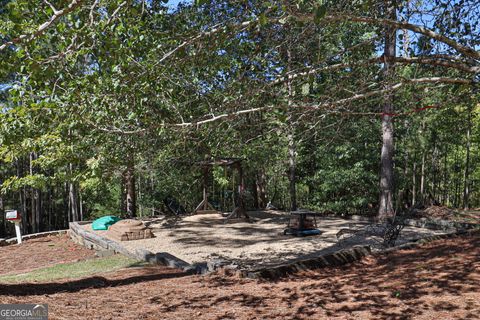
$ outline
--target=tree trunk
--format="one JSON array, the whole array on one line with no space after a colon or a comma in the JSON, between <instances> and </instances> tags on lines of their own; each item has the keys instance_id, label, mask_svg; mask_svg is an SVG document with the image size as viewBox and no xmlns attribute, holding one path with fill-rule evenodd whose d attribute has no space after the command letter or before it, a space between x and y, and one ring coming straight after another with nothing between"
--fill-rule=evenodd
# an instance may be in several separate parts
<instances>
[{"instance_id":1,"label":"tree trunk","mask_svg":"<svg viewBox=\"0 0 480 320\"><path fill-rule=\"evenodd\" d=\"M127 212L127 208L126 191L126 182L125 171L124 171L121 176L121 179L120 184L121 184L120 188L121 192L120 193L120 203L121 209L120 207L121 212Z\"/></svg>"},{"instance_id":2,"label":"tree trunk","mask_svg":"<svg viewBox=\"0 0 480 320\"><path fill-rule=\"evenodd\" d=\"M297 211L296 182L296 144L294 132L293 116L291 113L287 120L288 132L287 138L288 142L288 158L289 166L288 171L289 183L290 205L290 211ZM293 90L292 85L289 74L287 83L288 99L289 112L291 112L290 108L292 103ZM288 59L287 68L287 72L290 72L291 64L291 51L287 50Z\"/></svg>"},{"instance_id":3,"label":"tree trunk","mask_svg":"<svg viewBox=\"0 0 480 320\"><path fill-rule=\"evenodd\" d=\"M416 165L416 161L413 162L412 177L412 206L415 207L416 203L416 172L417 168Z\"/></svg>"},{"instance_id":4,"label":"tree trunk","mask_svg":"<svg viewBox=\"0 0 480 320\"><path fill-rule=\"evenodd\" d=\"M468 121L466 135L466 156L465 160L464 179L463 201L463 205L464 209L468 209L469 207L469 190L470 168L470 158L471 136L471 110L469 107L468 116Z\"/></svg>"},{"instance_id":5,"label":"tree trunk","mask_svg":"<svg viewBox=\"0 0 480 320\"><path fill-rule=\"evenodd\" d=\"M267 200L265 184L266 184L265 172L266 171L262 168L257 174L256 180L257 192L259 200L259 206L261 209L265 209L267 205Z\"/></svg>"},{"instance_id":6,"label":"tree trunk","mask_svg":"<svg viewBox=\"0 0 480 320\"><path fill-rule=\"evenodd\" d=\"M79 221L78 205L77 188L75 183L70 181L69 186L69 197L70 207L71 217L71 221Z\"/></svg>"},{"instance_id":7,"label":"tree trunk","mask_svg":"<svg viewBox=\"0 0 480 320\"><path fill-rule=\"evenodd\" d=\"M382 121L382 140L381 161L380 184L380 201L378 215L378 219L382 221L390 217L394 216L393 204L394 184L394 170L393 166L394 162L394 132L393 119L392 115L394 111L394 98L393 93L388 92L384 98ZM394 75L394 63L387 59L396 57L396 28L388 26L386 27L384 55L385 57L384 68L384 79L386 82L386 88L388 89L391 83L391 79ZM396 14L395 1L388 1L386 4L386 17L393 20L396 20Z\"/></svg>"},{"instance_id":8,"label":"tree trunk","mask_svg":"<svg viewBox=\"0 0 480 320\"><path fill-rule=\"evenodd\" d=\"M257 182L256 178L252 180L251 188L252 192L253 202L253 206L255 209L259 209L259 202L258 195Z\"/></svg>"},{"instance_id":9,"label":"tree trunk","mask_svg":"<svg viewBox=\"0 0 480 320\"><path fill-rule=\"evenodd\" d=\"M53 218L54 206L55 204L53 192L54 192L54 189L51 185L48 190L48 200L49 204L47 218L48 231L55 230L55 229L53 225Z\"/></svg>"},{"instance_id":10,"label":"tree trunk","mask_svg":"<svg viewBox=\"0 0 480 320\"><path fill-rule=\"evenodd\" d=\"M142 198L142 191L141 178L142 177L138 176L137 183L138 197L137 201L138 205L138 213L141 218L143 215Z\"/></svg>"},{"instance_id":11,"label":"tree trunk","mask_svg":"<svg viewBox=\"0 0 480 320\"><path fill-rule=\"evenodd\" d=\"M26 191L26 187L25 186L20 190L19 191L19 199L20 209L22 216L22 233L26 234L29 233L29 214L28 214L26 201L27 201ZM24 163L23 158L20 158L17 162L17 176L19 177L23 177L24 171Z\"/></svg>"},{"instance_id":12,"label":"tree trunk","mask_svg":"<svg viewBox=\"0 0 480 320\"><path fill-rule=\"evenodd\" d=\"M32 232L37 234L40 230L41 200L41 196L40 191L36 188L31 187L31 210ZM29 170L30 168L30 175L36 174L34 167L33 162L38 156L33 152L31 152L30 155Z\"/></svg>"},{"instance_id":13,"label":"tree trunk","mask_svg":"<svg viewBox=\"0 0 480 320\"><path fill-rule=\"evenodd\" d=\"M460 181L459 175L460 167L458 157L459 159L458 152L459 147L460 146L456 145L455 151L455 155L454 166L455 166L454 175L455 181L454 186L453 205L456 209L457 208L459 204L459 199L458 197Z\"/></svg>"},{"instance_id":14,"label":"tree trunk","mask_svg":"<svg viewBox=\"0 0 480 320\"><path fill-rule=\"evenodd\" d=\"M407 58L411 57L410 56L409 50L410 44L409 30L405 29L402 29L403 35L403 57ZM407 11L407 16L408 16L410 11L409 8L409 4L410 0L406 0L404 4L405 8L406 13ZM406 22L404 19L403 22Z\"/></svg>"},{"instance_id":15,"label":"tree trunk","mask_svg":"<svg viewBox=\"0 0 480 320\"><path fill-rule=\"evenodd\" d=\"M124 173L125 188L126 198L125 196L126 202L126 210L127 216L131 218L137 216L136 207L137 206L136 201L136 190L135 179L134 166L133 162L130 162L127 167Z\"/></svg>"},{"instance_id":16,"label":"tree trunk","mask_svg":"<svg viewBox=\"0 0 480 320\"><path fill-rule=\"evenodd\" d=\"M425 188L424 190L425 182L425 165L426 157L425 152L422 152L421 167L420 187L420 201L423 205L424 202L425 196Z\"/></svg>"},{"instance_id":17,"label":"tree trunk","mask_svg":"<svg viewBox=\"0 0 480 320\"><path fill-rule=\"evenodd\" d=\"M437 196L437 170L438 172L437 163L438 155L437 138L435 134L434 139L434 143L432 157L432 173L431 188L430 190L433 201L436 202Z\"/></svg>"},{"instance_id":18,"label":"tree trunk","mask_svg":"<svg viewBox=\"0 0 480 320\"><path fill-rule=\"evenodd\" d=\"M83 221L84 219L84 211L83 204L82 195L80 190L78 190L79 200L79 209L80 217L80 221Z\"/></svg>"},{"instance_id":19,"label":"tree trunk","mask_svg":"<svg viewBox=\"0 0 480 320\"><path fill-rule=\"evenodd\" d=\"M4 237L6 234L6 222L4 210L3 198L2 198L0 194L0 216L2 220L0 232L0 237Z\"/></svg>"},{"instance_id":20,"label":"tree trunk","mask_svg":"<svg viewBox=\"0 0 480 320\"><path fill-rule=\"evenodd\" d=\"M403 202L399 204L401 205L397 205L397 208L402 208L407 209L411 207L410 201L410 197L409 192L410 192L409 183L409 178L408 180L409 174L409 155L408 151L406 151L404 157L404 168L403 173L405 184L402 192L402 197L400 197L398 201L402 201Z\"/></svg>"},{"instance_id":21,"label":"tree trunk","mask_svg":"<svg viewBox=\"0 0 480 320\"><path fill-rule=\"evenodd\" d=\"M448 174L448 147L449 146L445 145L444 163L443 182L443 197L442 202L446 205L448 206L449 205L448 196L448 184L447 180Z\"/></svg>"},{"instance_id":22,"label":"tree trunk","mask_svg":"<svg viewBox=\"0 0 480 320\"><path fill-rule=\"evenodd\" d=\"M297 210L296 184L296 146L293 133L288 134L288 148L289 170L289 183L290 205L290 210L293 211Z\"/></svg>"},{"instance_id":23,"label":"tree trunk","mask_svg":"<svg viewBox=\"0 0 480 320\"><path fill-rule=\"evenodd\" d=\"M78 191L77 185L73 180L73 173L74 171L73 166L70 162L69 166L69 170L71 178L70 177L71 181L69 183L69 201L70 205L71 221L77 221L79 220L79 216Z\"/></svg>"}]
</instances>

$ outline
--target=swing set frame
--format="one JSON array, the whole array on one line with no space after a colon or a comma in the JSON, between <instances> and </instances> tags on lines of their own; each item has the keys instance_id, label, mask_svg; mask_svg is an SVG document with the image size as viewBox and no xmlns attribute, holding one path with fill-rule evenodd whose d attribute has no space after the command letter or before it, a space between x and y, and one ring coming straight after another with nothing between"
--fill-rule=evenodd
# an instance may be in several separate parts
<instances>
[{"instance_id":1,"label":"swing set frame","mask_svg":"<svg viewBox=\"0 0 480 320\"><path fill-rule=\"evenodd\" d=\"M239 176L238 189L238 203L231 213L226 216L227 219L234 218L245 218L249 220L249 216L246 211L245 204L245 189L242 163L242 159L238 158L218 158L214 159L206 160L195 163L197 166L201 167L203 174L203 199L197 206L193 213L196 214L202 214L219 213L209 201L208 196L209 196L208 191L209 184L208 183L209 174L214 166L230 167L236 170Z\"/></svg>"}]
</instances>

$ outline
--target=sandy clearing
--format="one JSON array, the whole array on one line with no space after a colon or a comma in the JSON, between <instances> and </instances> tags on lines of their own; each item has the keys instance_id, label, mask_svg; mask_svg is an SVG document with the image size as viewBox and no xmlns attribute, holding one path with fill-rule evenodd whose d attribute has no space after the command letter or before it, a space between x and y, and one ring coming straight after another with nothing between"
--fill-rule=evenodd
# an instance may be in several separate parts
<instances>
[{"instance_id":1,"label":"sandy clearing","mask_svg":"<svg viewBox=\"0 0 480 320\"><path fill-rule=\"evenodd\" d=\"M244 267L273 264L320 254L329 253L339 249L356 245L370 245L374 248L381 248L379 237L372 237L358 236L339 243L336 234L341 228L358 229L366 228L367 223L353 221L332 217L323 217L317 219L319 229L323 231L321 235L308 237L297 237L287 236L283 234L288 218L288 213L276 211L257 211L248 213L257 221L253 223L232 220L226 222L224 218L217 214L187 216L182 219L162 218L152 219L146 222L153 230L156 238L128 241L123 241L122 245L132 252L139 248L146 249L153 252L167 252L189 263L204 262L213 259L223 259L232 261ZM441 231L434 231L422 228L406 227L402 232L398 244L406 242L409 240L445 233ZM108 237L108 233L104 231L93 231L90 224L82 226L88 230Z\"/></svg>"}]
</instances>

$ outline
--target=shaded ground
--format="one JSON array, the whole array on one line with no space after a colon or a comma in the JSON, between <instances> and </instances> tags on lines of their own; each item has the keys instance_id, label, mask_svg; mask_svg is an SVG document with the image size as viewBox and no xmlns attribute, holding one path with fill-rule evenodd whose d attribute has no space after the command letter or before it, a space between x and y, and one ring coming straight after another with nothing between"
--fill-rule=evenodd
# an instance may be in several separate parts
<instances>
[{"instance_id":1,"label":"shaded ground","mask_svg":"<svg viewBox=\"0 0 480 320\"><path fill-rule=\"evenodd\" d=\"M222 259L234 262L244 268L256 267L260 264L264 265L277 264L290 260L307 257L311 255L325 254L354 245L370 245L375 249L382 248L382 237L362 234L338 243L337 233L342 229L358 230L366 227L367 222L351 221L336 217L317 217L318 227L322 233L318 236L304 237L284 236L283 231L287 225L289 214L281 211L255 211L248 214L255 219L254 223L246 222L242 220L226 220L217 214L194 215L175 220L164 218L148 221L148 225L152 227L156 238L120 242L124 247L133 252L137 249L142 248L154 252L167 252L189 263L203 262L213 259ZM398 244L412 240L446 232L406 226L401 232ZM92 232L108 237L108 232L102 231L93 231L90 225L82 226Z\"/></svg>"},{"instance_id":2,"label":"shaded ground","mask_svg":"<svg viewBox=\"0 0 480 320\"><path fill-rule=\"evenodd\" d=\"M76 244L65 234L59 235L51 235L34 239L25 240L20 246L16 244L0 247L0 275L27 272L34 269L50 266L60 263L73 262L95 257L94 252Z\"/></svg>"},{"instance_id":3,"label":"shaded ground","mask_svg":"<svg viewBox=\"0 0 480 320\"><path fill-rule=\"evenodd\" d=\"M0 303L48 303L51 319L477 319L480 312L480 236L442 240L414 249L397 251L388 255L372 257L342 268L311 271L273 282L244 279L218 274L206 276L187 276L179 271L160 267L148 267L123 270L101 276L93 276L76 280L32 284L10 285L0 285Z\"/></svg>"},{"instance_id":4,"label":"shaded ground","mask_svg":"<svg viewBox=\"0 0 480 320\"><path fill-rule=\"evenodd\" d=\"M76 262L62 263L47 267L40 268L24 273L0 275L0 283L22 283L45 282L52 282L67 279L79 278L89 276L93 274L100 274L110 272L124 268L135 267L146 265L146 263L137 261L121 255L117 254L106 257L84 260Z\"/></svg>"},{"instance_id":5,"label":"shaded ground","mask_svg":"<svg viewBox=\"0 0 480 320\"><path fill-rule=\"evenodd\" d=\"M449 208L445 206L430 206L422 210L416 210L415 213L417 216L422 217L437 219L447 220L459 222L480 224L480 208L465 210L455 209Z\"/></svg>"}]
</instances>

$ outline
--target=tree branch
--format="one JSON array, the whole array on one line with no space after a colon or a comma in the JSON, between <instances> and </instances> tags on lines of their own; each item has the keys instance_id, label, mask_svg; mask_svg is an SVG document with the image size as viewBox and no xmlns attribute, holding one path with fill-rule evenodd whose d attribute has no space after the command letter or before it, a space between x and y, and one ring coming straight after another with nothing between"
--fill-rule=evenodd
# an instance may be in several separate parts
<instances>
[{"instance_id":1,"label":"tree branch","mask_svg":"<svg viewBox=\"0 0 480 320\"><path fill-rule=\"evenodd\" d=\"M468 57L472 58L476 60L480 60L480 52L477 51L470 47L465 46L452 39L442 35L422 26L417 25L406 22L397 21L388 19L365 17L343 14L341 15L328 15L321 19L324 21L348 21L366 23L384 25L389 25L397 27L399 29L406 29L423 35L446 44ZM304 15L296 13L291 13L297 20L306 21L312 22L314 18L313 14Z\"/></svg>"},{"instance_id":2,"label":"tree branch","mask_svg":"<svg viewBox=\"0 0 480 320\"><path fill-rule=\"evenodd\" d=\"M163 55L163 57L159 59L155 64L154 66L158 65L164 61L177 51L186 46L192 44L197 41L205 37L227 30L228 26L219 27L219 25L217 25L210 30L205 32L200 33L197 35L187 40L186 40L176 47L170 51ZM245 21L239 24L234 25L235 28L244 28L249 26L253 24L257 20L252 20L250 21Z\"/></svg>"},{"instance_id":3,"label":"tree branch","mask_svg":"<svg viewBox=\"0 0 480 320\"><path fill-rule=\"evenodd\" d=\"M173 124L173 126L178 127L184 127L197 126L212 122L217 121L221 119L235 117L244 114L268 110L274 108L274 106L266 106L264 107L260 107L244 110L236 111L234 112L221 114L216 116L214 115L210 118L204 120L200 120L195 122L185 122L177 124Z\"/></svg>"},{"instance_id":4,"label":"tree branch","mask_svg":"<svg viewBox=\"0 0 480 320\"><path fill-rule=\"evenodd\" d=\"M301 105L295 107L298 108L316 110L334 106L347 104L354 101L364 99L369 97L386 93L392 91L398 90L406 84L413 83L431 83L436 84L440 83L457 84L472 84L472 81L468 79L439 77L424 77L426 78L406 79L396 84L384 89L354 95L350 97L327 103L323 103L315 106ZM174 124L170 126L175 127L186 127L197 126L227 118L232 118L240 115L262 111L270 110L279 106L269 106L254 108L232 112L214 116L210 118L193 122Z\"/></svg>"},{"instance_id":5,"label":"tree branch","mask_svg":"<svg viewBox=\"0 0 480 320\"><path fill-rule=\"evenodd\" d=\"M347 15L337 16L331 15L333 16L326 16L324 20L329 20L333 21L344 20L367 23L389 25L394 26L400 29L407 29L416 33L418 33L446 44L468 57L478 60L480 60L480 53L472 48L459 44L458 42L424 27L406 22L403 22L386 19L380 19Z\"/></svg>"},{"instance_id":6,"label":"tree branch","mask_svg":"<svg viewBox=\"0 0 480 320\"><path fill-rule=\"evenodd\" d=\"M60 18L75 10L78 6L79 7L84 0L72 0L72 2L65 8L61 10L54 11L54 14L50 18L50 19L38 27L36 31L30 34L24 34L5 43L0 46L0 51L1 51L8 47L17 43L25 42L29 42L41 35L50 27Z\"/></svg>"},{"instance_id":7,"label":"tree branch","mask_svg":"<svg viewBox=\"0 0 480 320\"><path fill-rule=\"evenodd\" d=\"M114 11L107 21L105 25L105 28L111 23L118 13L122 7L126 5L128 3L125 1L121 3L120 4Z\"/></svg>"},{"instance_id":8,"label":"tree branch","mask_svg":"<svg viewBox=\"0 0 480 320\"><path fill-rule=\"evenodd\" d=\"M360 94L356 94L350 97L327 103L323 103L315 106L307 106L303 105L298 107L312 110L323 109L329 107L346 104L354 101L364 99L373 96L383 94L389 92L398 90L406 84L413 83L431 83L436 84L440 83L455 84L464 84L469 85L473 83L471 80L467 79L457 78L435 77L427 77L423 78L411 79L406 79L403 81L396 84L392 85L387 88L383 89Z\"/></svg>"},{"instance_id":9,"label":"tree branch","mask_svg":"<svg viewBox=\"0 0 480 320\"><path fill-rule=\"evenodd\" d=\"M403 57L387 58L383 56L355 62L343 63L339 63L317 68L313 68L300 72L288 74L278 78L268 84L270 86L274 86L285 82L288 80L293 80L297 78L310 76L321 72L332 71L341 69L354 67L377 63L383 63L387 59L396 63L411 64L419 64L434 65L449 68L457 69L466 72L475 74L480 72L480 66L470 66L464 63L438 59L426 56L424 57L417 57L409 58Z\"/></svg>"},{"instance_id":10,"label":"tree branch","mask_svg":"<svg viewBox=\"0 0 480 320\"><path fill-rule=\"evenodd\" d=\"M423 56L417 57L396 57L390 60L397 63L410 64L424 64L440 66L444 67L457 69L466 72L475 74L480 72L480 66L470 66L462 62L453 62L454 58L451 60L446 60L447 58L440 59L435 57Z\"/></svg>"}]
</instances>

